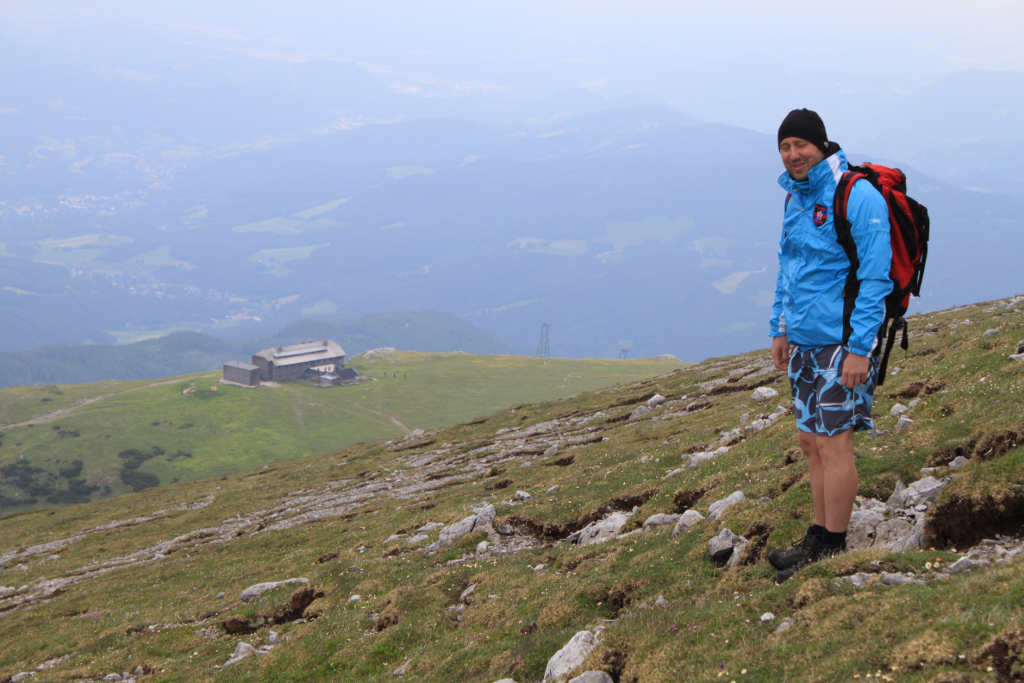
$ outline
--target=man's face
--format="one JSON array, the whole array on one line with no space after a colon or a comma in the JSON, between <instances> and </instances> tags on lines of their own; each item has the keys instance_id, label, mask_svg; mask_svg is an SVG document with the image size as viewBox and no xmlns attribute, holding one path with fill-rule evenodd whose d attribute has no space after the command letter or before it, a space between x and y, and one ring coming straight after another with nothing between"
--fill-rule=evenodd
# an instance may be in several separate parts
<instances>
[{"instance_id":1,"label":"man's face","mask_svg":"<svg viewBox=\"0 0 1024 683\"><path fill-rule=\"evenodd\" d=\"M825 158L824 152L811 142L797 137L789 137L782 140L779 146L779 150L785 167L793 179L797 181L803 181L807 180L810 169Z\"/></svg>"}]
</instances>

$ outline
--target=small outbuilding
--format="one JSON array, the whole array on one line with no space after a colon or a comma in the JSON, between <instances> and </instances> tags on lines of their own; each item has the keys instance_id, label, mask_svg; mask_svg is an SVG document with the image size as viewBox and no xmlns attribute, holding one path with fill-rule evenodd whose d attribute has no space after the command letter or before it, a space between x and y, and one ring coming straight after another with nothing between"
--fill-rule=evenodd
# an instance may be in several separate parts
<instances>
[{"instance_id":1,"label":"small outbuilding","mask_svg":"<svg viewBox=\"0 0 1024 683\"><path fill-rule=\"evenodd\" d=\"M255 365L238 361L229 361L223 365L223 379L226 381L244 385L245 386L259 386L260 382L260 368Z\"/></svg>"}]
</instances>

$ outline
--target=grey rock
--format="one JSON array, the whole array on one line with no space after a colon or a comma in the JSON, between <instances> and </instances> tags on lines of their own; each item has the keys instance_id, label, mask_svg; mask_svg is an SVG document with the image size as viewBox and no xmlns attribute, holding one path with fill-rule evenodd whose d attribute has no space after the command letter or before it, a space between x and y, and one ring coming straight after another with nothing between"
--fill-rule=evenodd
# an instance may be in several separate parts
<instances>
[{"instance_id":1,"label":"grey rock","mask_svg":"<svg viewBox=\"0 0 1024 683\"><path fill-rule=\"evenodd\" d=\"M922 585L920 586L928 585L923 581L906 576L902 574L882 572L880 576L880 582L884 585L893 586L897 586L909 584Z\"/></svg>"},{"instance_id":2,"label":"grey rock","mask_svg":"<svg viewBox=\"0 0 1024 683\"><path fill-rule=\"evenodd\" d=\"M420 543L429 539L429 536L426 534L416 534L408 538L407 545L414 545Z\"/></svg>"},{"instance_id":3,"label":"grey rock","mask_svg":"<svg viewBox=\"0 0 1024 683\"><path fill-rule=\"evenodd\" d=\"M550 495L556 492L560 489L560 485L555 485L551 487L546 491L546 495Z\"/></svg>"},{"instance_id":4,"label":"grey rock","mask_svg":"<svg viewBox=\"0 0 1024 683\"><path fill-rule=\"evenodd\" d=\"M967 557L962 557L945 569L948 574L955 575L971 569L974 563Z\"/></svg>"},{"instance_id":5,"label":"grey rock","mask_svg":"<svg viewBox=\"0 0 1024 683\"><path fill-rule=\"evenodd\" d=\"M517 501L523 501L531 499L533 497L528 493L520 490L515 493L513 498Z\"/></svg>"},{"instance_id":6,"label":"grey rock","mask_svg":"<svg viewBox=\"0 0 1024 683\"><path fill-rule=\"evenodd\" d=\"M145 671L144 671L142 666L140 665L135 668L135 669L133 673L135 677L140 677L144 675L145 675Z\"/></svg>"},{"instance_id":7,"label":"grey rock","mask_svg":"<svg viewBox=\"0 0 1024 683\"><path fill-rule=\"evenodd\" d=\"M879 431L872 427L869 432L868 437L870 442L890 433L886 430Z\"/></svg>"},{"instance_id":8,"label":"grey rock","mask_svg":"<svg viewBox=\"0 0 1024 683\"><path fill-rule=\"evenodd\" d=\"M866 587L874 575L867 573L860 572L850 576L845 576L838 579L839 583L849 583L858 588L862 588Z\"/></svg>"},{"instance_id":9,"label":"grey rock","mask_svg":"<svg viewBox=\"0 0 1024 683\"><path fill-rule=\"evenodd\" d=\"M444 548L452 546L465 536L473 531L478 521L477 516L470 516L454 524L442 528L440 532L438 541L430 547Z\"/></svg>"},{"instance_id":10,"label":"grey rock","mask_svg":"<svg viewBox=\"0 0 1024 683\"><path fill-rule=\"evenodd\" d=\"M761 623L765 623L773 620L776 618L774 614L770 612L765 612L767 613L762 614L760 618Z\"/></svg>"},{"instance_id":11,"label":"grey rock","mask_svg":"<svg viewBox=\"0 0 1024 683\"><path fill-rule=\"evenodd\" d=\"M953 470L960 470L964 468L969 463L968 459L962 456L957 456L954 460L949 463L949 468Z\"/></svg>"},{"instance_id":12,"label":"grey rock","mask_svg":"<svg viewBox=\"0 0 1024 683\"><path fill-rule=\"evenodd\" d=\"M612 677L604 671L588 671L575 678L571 679L568 683L614 683Z\"/></svg>"},{"instance_id":13,"label":"grey rock","mask_svg":"<svg viewBox=\"0 0 1024 683\"><path fill-rule=\"evenodd\" d=\"M478 543L475 550L476 554L481 554L487 551L490 545L487 541L482 541Z\"/></svg>"},{"instance_id":14,"label":"grey rock","mask_svg":"<svg viewBox=\"0 0 1024 683\"><path fill-rule=\"evenodd\" d=\"M280 640L279 634L271 630L268 634L268 641L270 645L275 645L279 644Z\"/></svg>"},{"instance_id":15,"label":"grey rock","mask_svg":"<svg viewBox=\"0 0 1024 683\"><path fill-rule=\"evenodd\" d=\"M902 415L907 412L909 408L901 403L897 403L889 411L891 416L898 417Z\"/></svg>"},{"instance_id":16,"label":"grey rock","mask_svg":"<svg viewBox=\"0 0 1024 683\"><path fill-rule=\"evenodd\" d=\"M359 594L352 594L348 600L349 603L359 602L362 600L362 596Z\"/></svg>"},{"instance_id":17,"label":"grey rock","mask_svg":"<svg viewBox=\"0 0 1024 683\"><path fill-rule=\"evenodd\" d=\"M668 514L660 513L651 516L645 520L643 528L646 529L669 525L675 525L681 516L677 514Z\"/></svg>"},{"instance_id":18,"label":"grey rock","mask_svg":"<svg viewBox=\"0 0 1024 683\"><path fill-rule=\"evenodd\" d=\"M531 467L535 464L531 461L527 461L520 464L520 468L526 468Z\"/></svg>"},{"instance_id":19,"label":"grey rock","mask_svg":"<svg viewBox=\"0 0 1024 683\"><path fill-rule=\"evenodd\" d=\"M651 408L644 406L639 406L630 413L629 420L636 420L641 418L651 412Z\"/></svg>"},{"instance_id":20,"label":"grey rock","mask_svg":"<svg viewBox=\"0 0 1024 683\"><path fill-rule=\"evenodd\" d=\"M929 475L935 472L937 468L935 467L925 467L920 470L920 474L925 475Z\"/></svg>"},{"instance_id":21,"label":"grey rock","mask_svg":"<svg viewBox=\"0 0 1024 683\"><path fill-rule=\"evenodd\" d=\"M787 617L782 620L779 625L774 632L774 635L780 635L787 631L791 628L793 624L793 620Z\"/></svg>"},{"instance_id":22,"label":"grey rock","mask_svg":"<svg viewBox=\"0 0 1024 683\"><path fill-rule=\"evenodd\" d=\"M914 526L914 528L910 535L895 542L891 548L891 552L906 552L924 549L924 533L925 521L923 515L919 515Z\"/></svg>"},{"instance_id":23,"label":"grey rock","mask_svg":"<svg viewBox=\"0 0 1024 683\"><path fill-rule=\"evenodd\" d=\"M913 420L904 416L900 416L894 429L898 433L906 430L913 424Z\"/></svg>"},{"instance_id":24,"label":"grey rock","mask_svg":"<svg viewBox=\"0 0 1024 683\"><path fill-rule=\"evenodd\" d=\"M660 594L653 606L657 609L667 609L669 606L669 602L662 596Z\"/></svg>"},{"instance_id":25,"label":"grey rock","mask_svg":"<svg viewBox=\"0 0 1024 683\"><path fill-rule=\"evenodd\" d=\"M877 525L875 532L875 541L872 547L879 548L891 548L897 543L910 537L914 533L915 525L903 518L895 518L883 521Z\"/></svg>"},{"instance_id":26,"label":"grey rock","mask_svg":"<svg viewBox=\"0 0 1024 683\"><path fill-rule=\"evenodd\" d=\"M402 676L406 674L410 665L415 659L411 659L407 660L403 665L391 673L394 676Z\"/></svg>"},{"instance_id":27,"label":"grey rock","mask_svg":"<svg viewBox=\"0 0 1024 683\"><path fill-rule=\"evenodd\" d=\"M233 657L242 657L252 653L255 649L253 646L243 642L239 642L234 650Z\"/></svg>"},{"instance_id":28,"label":"grey rock","mask_svg":"<svg viewBox=\"0 0 1024 683\"><path fill-rule=\"evenodd\" d=\"M12 676L10 680L14 683L25 680L33 676L34 676L34 672L20 672Z\"/></svg>"},{"instance_id":29,"label":"grey rock","mask_svg":"<svg viewBox=\"0 0 1024 683\"><path fill-rule=\"evenodd\" d=\"M480 583L473 583L468 586L460 595L459 600L460 603L466 603L468 599L474 594L476 589L479 587Z\"/></svg>"},{"instance_id":30,"label":"grey rock","mask_svg":"<svg viewBox=\"0 0 1024 683\"><path fill-rule=\"evenodd\" d=\"M495 682L496 683L515 683L517 682L513 680L515 679L509 679L505 678L507 679L501 679Z\"/></svg>"},{"instance_id":31,"label":"grey rock","mask_svg":"<svg viewBox=\"0 0 1024 683\"><path fill-rule=\"evenodd\" d=\"M744 549L748 543L748 541L745 537L737 536L733 547L733 551L728 560L727 565L727 569L732 569L738 566L740 560Z\"/></svg>"},{"instance_id":32,"label":"grey rock","mask_svg":"<svg viewBox=\"0 0 1024 683\"><path fill-rule=\"evenodd\" d=\"M508 536L513 535L514 531L511 527L507 525L500 524L495 527L498 534L504 536Z\"/></svg>"},{"instance_id":33,"label":"grey rock","mask_svg":"<svg viewBox=\"0 0 1024 683\"><path fill-rule=\"evenodd\" d=\"M456 614L460 614L464 612L467 606L463 604L457 604L459 605L454 605L447 608L448 612Z\"/></svg>"},{"instance_id":34,"label":"grey rock","mask_svg":"<svg viewBox=\"0 0 1024 683\"><path fill-rule=\"evenodd\" d=\"M847 532L847 545L850 550L859 550L871 547L875 542L877 526L884 520L883 515L873 510L860 510L852 513Z\"/></svg>"},{"instance_id":35,"label":"grey rock","mask_svg":"<svg viewBox=\"0 0 1024 683\"><path fill-rule=\"evenodd\" d=\"M886 502L886 505L892 508L900 508L904 507L904 494L907 487L901 480L898 480L894 490L894 492Z\"/></svg>"},{"instance_id":36,"label":"grey rock","mask_svg":"<svg viewBox=\"0 0 1024 683\"><path fill-rule=\"evenodd\" d=\"M745 425L749 422L750 418L750 414L749 413L745 413L740 416L739 422L741 426Z\"/></svg>"},{"instance_id":37,"label":"grey rock","mask_svg":"<svg viewBox=\"0 0 1024 683\"><path fill-rule=\"evenodd\" d=\"M573 670L580 666L597 644L597 639L591 631L580 631L574 635L567 644L550 658L547 664L543 680L544 683L554 683L563 679Z\"/></svg>"},{"instance_id":38,"label":"grey rock","mask_svg":"<svg viewBox=\"0 0 1024 683\"><path fill-rule=\"evenodd\" d=\"M983 336L991 336L1000 333L1002 330L999 328L993 328L986 330L983 334Z\"/></svg>"},{"instance_id":39,"label":"grey rock","mask_svg":"<svg viewBox=\"0 0 1024 683\"><path fill-rule=\"evenodd\" d=\"M778 391L769 387L758 387L751 393L751 399L758 401L770 399L778 396Z\"/></svg>"},{"instance_id":40,"label":"grey rock","mask_svg":"<svg viewBox=\"0 0 1024 683\"><path fill-rule=\"evenodd\" d=\"M915 398L909 403L908 407L909 409L913 409L917 407L921 402L921 399L917 398Z\"/></svg>"},{"instance_id":41,"label":"grey rock","mask_svg":"<svg viewBox=\"0 0 1024 683\"><path fill-rule=\"evenodd\" d=\"M583 546L592 545L605 542L617 536L628 520L630 515L620 512L615 512L604 519L593 523L581 530L577 541L578 545Z\"/></svg>"},{"instance_id":42,"label":"grey rock","mask_svg":"<svg viewBox=\"0 0 1024 683\"><path fill-rule=\"evenodd\" d=\"M707 516L708 521L717 521L725 511L733 505L744 500L746 496L740 491L735 491L727 497L711 504Z\"/></svg>"},{"instance_id":43,"label":"grey rock","mask_svg":"<svg viewBox=\"0 0 1024 683\"><path fill-rule=\"evenodd\" d=\"M672 531L670 536L675 537L686 532L692 527L706 518L697 511L692 509L684 512L680 517Z\"/></svg>"},{"instance_id":44,"label":"grey rock","mask_svg":"<svg viewBox=\"0 0 1024 683\"><path fill-rule=\"evenodd\" d=\"M755 433L766 429L773 424L773 420L767 419L758 419L746 425L743 429L744 432Z\"/></svg>"},{"instance_id":45,"label":"grey rock","mask_svg":"<svg viewBox=\"0 0 1024 683\"><path fill-rule=\"evenodd\" d=\"M305 584L310 581L305 578L293 578L282 581L261 583L251 586L242 591L240 598L243 602L250 602L260 597L265 592L287 584L301 583Z\"/></svg>"},{"instance_id":46,"label":"grey rock","mask_svg":"<svg viewBox=\"0 0 1024 683\"><path fill-rule=\"evenodd\" d=\"M933 502L938 498L946 484L932 477L928 476L909 485L904 493L904 507L915 506L919 504L929 504Z\"/></svg>"},{"instance_id":47,"label":"grey rock","mask_svg":"<svg viewBox=\"0 0 1024 683\"><path fill-rule=\"evenodd\" d=\"M656 394L645 403L650 408L654 408L661 405L666 402L666 397L659 394Z\"/></svg>"},{"instance_id":48,"label":"grey rock","mask_svg":"<svg viewBox=\"0 0 1024 683\"><path fill-rule=\"evenodd\" d=\"M548 448L543 452L543 456L548 457L552 456L558 453L559 448L557 444L555 444Z\"/></svg>"},{"instance_id":49,"label":"grey rock","mask_svg":"<svg viewBox=\"0 0 1024 683\"><path fill-rule=\"evenodd\" d=\"M216 595L216 599L221 599L225 597L226 595L226 593L224 592L220 592Z\"/></svg>"},{"instance_id":50,"label":"grey rock","mask_svg":"<svg viewBox=\"0 0 1024 683\"><path fill-rule=\"evenodd\" d=\"M493 504L487 504L474 510L476 517L480 520L486 522L492 521L496 516L496 512Z\"/></svg>"},{"instance_id":51,"label":"grey rock","mask_svg":"<svg viewBox=\"0 0 1024 683\"><path fill-rule=\"evenodd\" d=\"M1012 361L1019 361L1024 360L1024 353L1016 353L1018 354L1013 354L1008 357Z\"/></svg>"},{"instance_id":52,"label":"grey rock","mask_svg":"<svg viewBox=\"0 0 1024 683\"><path fill-rule=\"evenodd\" d=\"M542 570L546 568L547 564L542 563L532 567L533 571L537 572Z\"/></svg>"},{"instance_id":53,"label":"grey rock","mask_svg":"<svg viewBox=\"0 0 1024 683\"><path fill-rule=\"evenodd\" d=\"M729 558L733 554L733 549L737 543L740 537L734 534L730 529L726 528L721 531L718 535L709 540L708 545L709 553L712 558L717 561L723 561Z\"/></svg>"},{"instance_id":54,"label":"grey rock","mask_svg":"<svg viewBox=\"0 0 1024 683\"><path fill-rule=\"evenodd\" d=\"M427 533L444 527L444 525L440 523L434 522L429 522L417 529L417 533Z\"/></svg>"}]
</instances>

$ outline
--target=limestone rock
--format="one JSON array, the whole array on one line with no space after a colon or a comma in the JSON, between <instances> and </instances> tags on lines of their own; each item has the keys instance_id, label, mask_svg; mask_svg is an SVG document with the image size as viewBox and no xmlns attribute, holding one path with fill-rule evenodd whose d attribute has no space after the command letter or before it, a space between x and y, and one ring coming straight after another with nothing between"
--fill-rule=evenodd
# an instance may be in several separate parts
<instances>
[{"instance_id":1,"label":"limestone rock","mask_svg":"<svg viewBox=\"0 0 1024 683\"><path fill-rule=\"evenodd\" d=\"M751 393L751 399L758 401L770 399L778 396L778 391L769 387L758 387Z\"/></svg>"},{"instance_id":2,"label":"limestone rock","mask_svg":"<svg viewBox=\"0 0 1024 683\"><path fill-rule=\"evenodd\" d=\"M659 394L656 394L645 403L650 408L654 408L661 405L666 402L666 397Z\"/></svg>"},{"instance_id":3,"label":"limestone rock","mask_svg":"<svg viewBox=\"0 0 1024 683\"><path fill-rule=\"evenodd\" d=\"M577 543L581 546L592 545L605 542L614 538L622 530L631 515L621 512L616 512L603 519L589 525L580 531Z\"/></svg>"},{"instance_id":4,"label":"limestone rock","mask_svg":"<svg viewBox=\"0 0 1024 683\"><path fill-rule=\"evenodd\" d=\"M569 673L582 664L587 657L597 644L597 640L591 631L580 631L574 635L566 645L552 656L548 661L543 679L544 683L554 683L565 679Z\"/></svg>"},{"instance_id":5,"label":"limestone rock","mask_svg":"<svg viewBox=\"0 0 1024 683\"><path fill-rule=\"evenodd\" d=\"M686 532L697 523L704 520L704 516L697 511L691 509L683 513L680 517L672 531L670 536L675 537Z\"/></svg>"},{"instance_id":6,"label":"limestone rock","mask_svg":"<svg viewBox=\"0 0 1024 683\"><path fill-rule=\"evenodd\" d=\"M475 550L476 554L481 554L487 551L490 545L487 541L482 541L478 543Z\"/></svg>"},{"instance_id":7,"label":"limestone rock","mask_svg":"<svg viewBox=\"0 0 1024 683\"><path fill-rule=\"evenodd\" d=\"M954 460L949 463L949 468L953 470L959 470L964 468L968 463L969 465L969 460L962 456L957 456Z\"/></svg>"},{"instance_id":8,"label":"limestone rock","mask_svg":"<svg viewBox=\"0 0 1024 683\"><path fill-rule=\"evenodd\" d=\"M902 403L897 403L889 411L891 416L897 417L901 416L909 410L908 406L903 405Z\"/></svg>"},{"instance_id":9,"label":"limestone rock","mask_svg":"<svg viewBox=\"0 0 1024 683\"><path fill-rule=\"evenodd\" d=\"M433 522L429 522L415 531L418 533L427 533L443 527L444 525L440 523Z\"/></svg>"},{"instance_id":10,"label":"limestone rock","mask_svg":"<svg viewBox=\"0 0 1024 683\"><path fill-rule=\"evenodd\" d=\"M413 659L409 659L400 667L391 673L394 676L402 676L406 674L411 663L412 663Z\"/></svg>"},{"instance_id":11,"label":"limestone rock","mask_svg":"<svg viewBox=\"0 0 1024 683\"><path fill-rule=\"evenodd\" d=\"M726 528L708 542L709 555L716 561L726 561L732 554L734 548L741 537L734 534L730 529Z\"/></svg>"},{"instance_id":12,"label":"limestone rock","mask_svg":"<svg viewBox=\"0 0 1024 683\"><path fill-rule=\"evenodd\" d=\"M733 551L728 560L727 565L727 569L732 569L738 566L743 551L749 541L744 536L737 536L733 547Z\"/></svg>"},{"instance_id":13,"label":"limestone rock","mask_svg":"<svg viewBox=\"0 0 1024 683\"><path fill-rule=\"evenodd\" d=\"M900 480L898 480L894 490L894 492L886 502L886 505L893 508L900 508L904 507L903 502L906 485Z\"/></svg>"},{"instance_id":14,"label":"limestone rock","mask_svg":"<svg viewBox=\"0 0 1024 683\"><path fill-rule=\"evenodd\" d=\"M487 504L474 509L475 515L480 521L487 522L491 522L496 516L496 512L493 504Z\"/></svg>"},{"instance_id":15,"label":"limestone rock","mask_svg":"<svg viewBox=\"0 0 1024 683\"><path fill-rule=\"evenodd\" d=\"M543 452L543 457L550 457L558 453L559 448L556 443L548 448Z\"/></svg>"},{"instance_id":16,"label":"limestone rock","mask_svg":"<svg viewBox=\"0 0 1024 683\"><path fill-rule=\"evenodd\" d=\"M769 419L757 419L743 427L744 432L754 433L762 431L772 425L774 421Z\"/></svg>"},{"instance_id":17,"label":"limestone rock","mask_svg":"<svg viewBox=\"0 0 1024 683\"><path fill-rule=\"evenodd\" d=\"M873 510L860 510L852 513L847 532L847 545L850 550L861 550L871 547L875 542L877 526L884 520L884 516Z\"/></svg>"},{"instance_id":18,"label":"limestone rock","mask_svg":"<svg viewBox=\"0 0 1024 683\"><path fill-rule=\"evenodd\" d=\"M282 581L261 583L251 586L242 591L240 598L243 602L249 602L258 598L265 592L286 584L301 583L305 584L310 581L305 578L293 578Z\"/></svg>"},{"instance_id":19,"label":"limestone rock","mask_svg":"<svg viewBox=\"0 0 1024 683\"><path fill-rule=\"evenodd\" d=\"M575 678L571 679L568 683L614 683L612 677L604 671L588 671Z\"/></svg>"},{"instance_id":20,"label":"limestone rock","mask_svg":"<svg viewBox=\"0 0 1024 683\"><path fill-rule=\"evenodd\" d=\"M991 336L1000 333L1002 330L999 328L993 328L986 330L983 334L983 336Z\"/></svg>"},{"instance_id":21,"label":"limestone rock","mask_svg":"<svg viewBox=\"0 0 1024 683\"><path fill-rule=\"evenodd\" d=\"M788 618L784 618L774 632L774 635L780 635L791 628L793 624L793 619L786 617Z\"/></svg>"},{"instance_id":22,"label":"limestone rock","mask_svg":"<svg viewBox=\"0 0 1024 683\"><path fill-rule=\"evenodd\" d=\"M439 535L439 539L428 547L429 551L452 546L465 536L473 531L478 521L477 516L470 516L454 524L443 527Z\"/></svg>"},{"instance_id":23,"label":"limestone rock","mask_svg":"<svg viewBox=\"0 0 1024 683\"><path fill-rule=\"evenodd\" d=\"M948 574L955 575L968 570L973 566L973 562L967 557L962 557L945 569Z\"/></svg>"},{"instance_id":24,"label":"limestone rock","mask_svg":"<svg viewBox=\"0 0 1024 683\"><path fill-rule=\"evenodd\" d=\"M550 495L556 492L560 489L560 485L555 485L546 490L546 495Z\"/></svg>"},{"instance_id":25,"label":"limestone rock","mask_svg":"<svg viewBox=\"0 0 1024 683\"><path fill-rule=\"evenodd\" d=\"M654 604L655 609L666 609L669 607L669 603L661 594L657 599Z\"/></svg>"},{"instance_id":26,"label":"limestone rock","mask_svg":"<svg viewBox=\"0 0 1024 683\"><path fill-rule=\"evenodd\" d=\"M913 425L913 420L904 416L900 416L898 420L894 429L898 433L904 431L909 428L912 423Z\"/></svg>"},{"instance_id":27,"label":"limestone rock","mask_svg":"<svg viewBox=\"0 0 1024 683\"><path fill-rule=\"evenodd\" d=\"M651 408L644 406L639 406L631 412L629 419L632 420L636 420L641 418L651 412Z\"/></svg>"},{"instance_id":28,"label":"limestone rock","mask_svg":"<svg viewBox=\"0 0 1024 683\"><path fill-rule=\"evenodd\" d=\"M479 587L480 583L473 583L468 586L460 595L459 602L464 604L468 604L468 599L474 594L476 589Z\"/></svg>"},{"instance_id":29,"label":"limestone rock","mask_svg":"<svg viewBox=\"0 0 1024 683\"><path fill-rule=\"evenodd\" d=\"M910 535L895 542L891 548L891 552L905 552L924 549L924 531L925 523L924 516L920 515L917 519L913 530Z\"/></svg>"},{"instance_id":30,"label":"limestone rock","mask_svg":"<svg viewBox=\"0 0 1024 683\"><path fill-rule=\"evenodd\" d=\"M727 508L745 499L744 494L740 491L735 491L727 497L711 504L707 516L708 521L714 521L718 520Z\"/></svg>"},{"instance_id":31,"label":"limestone rock","mask_svg":"<svg viewBox=\"0 0 1024 683\"><path fill-rule=\"evenodd\" d=\"M519 501L523 501L531 499L533 497L528 493L524 491L517 490L514 496L514 500Z\"/></svg>"},{"instance_id":32,"label":"limestone rock","mask_svg":"<svg viewBox=\"0 0 1024 683\"><path fill-rule=\"evenodd\" d=\"M875 575L862 572L860 572L849 576L845 576L838 579L838 583L849 583L858 588L862 588L866 587Z\"/></svg>"},{"instance_id":33,"label":"limestone rock","mask_svg":"<svg viewBox=\"0 0 1024 683\"><path fill-rule=\"evenodd\" d=\"M909 507L921 504L929 504L935 501L941 493L946 484L930 476L928 476L909 485L903 495L904 507Z\"/></svg>"},{"instance_id":34,"label":"limestone rock","mask_svg":"<svg viewBox=\"0 0 1024 683\"><path fill-rule=\"evenodd\" d=\"M902 574L882 572L880 576L880 581L883 585L896 586L909 584L922 585L920 586L928 585L923 581L906 576Z\"/></svg>"},{"instance_id":35,"label":"limestone rock","mask_svg":"<svg viewBox=\"0 0 1024 683\"><path fill-rule=\"evenodd\" d=\"M877 525L873 547L887 549L891 548L897 543L910 537L914 533L915 525L903 518L896 518L883 521Z\"/></svg>"},{"instance_id":36,"label":"limestone rock","mask_svg":"<svg viewBox=\"0 0 1024 683\"><path fill-rule=\"evenodd\" d=\"M646 519L642 528L647 529L663 526L676 524L680 517L678 514L668 514L658 513Z\"/></svg>"},{"instance_id":37,"label":"limestone rock","mask_svg":"<svg viewBox=\"0 0 1024 683\"><path fill-rule=\"evenodd\" d=\"M917 407L921 402L921 398L915 398L908 404L908 408L912 410L913 409Z\"/></svg>"}]
</instances>

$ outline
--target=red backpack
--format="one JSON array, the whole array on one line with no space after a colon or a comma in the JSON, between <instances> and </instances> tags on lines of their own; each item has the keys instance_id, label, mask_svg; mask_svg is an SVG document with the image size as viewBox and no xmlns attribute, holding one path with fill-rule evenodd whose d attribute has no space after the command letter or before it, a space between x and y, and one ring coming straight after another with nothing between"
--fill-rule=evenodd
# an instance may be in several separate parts
<instances>
[{"instance_id":1,"label":"red backpack","mask_svg":"<svg viewBox=\"0 0 1024 683\"><path fill-rule=\"evenodd\" d=\"M901 170L874 164L865 164L861 166L851 166L839 182L834 197L834 224L840 244L850 259L851 266L844 290L844 344L848 343L852 330L850 322L860 284L856 276L860 263L846 211L850 193L856 181L865 179L881 193L888 205L892 254L890 277L893 283L893 290L885 299L885 317L879 332L879 340L886 339L879 366L878 385L884 383L889 355L899 329L903 331L901 349L908 350L907 322L904 317L908 309L910 296L919 296L927 254L930 224L927 208L906 195L906 177Z\"/></svg>"}]
</instances>

